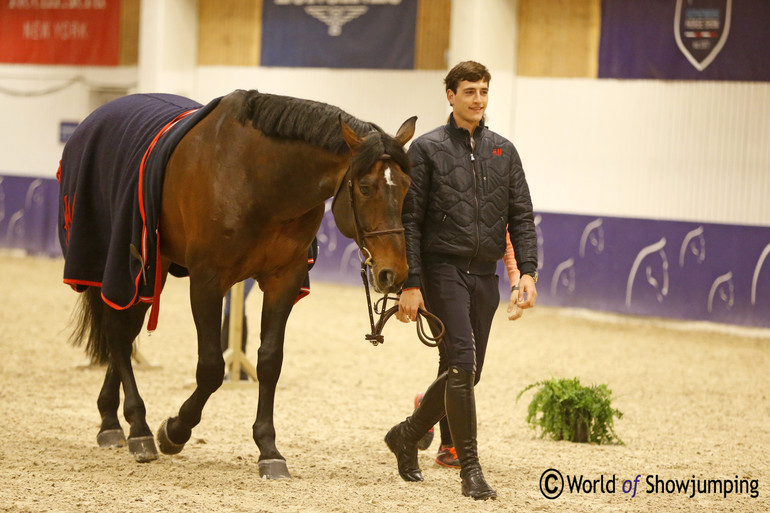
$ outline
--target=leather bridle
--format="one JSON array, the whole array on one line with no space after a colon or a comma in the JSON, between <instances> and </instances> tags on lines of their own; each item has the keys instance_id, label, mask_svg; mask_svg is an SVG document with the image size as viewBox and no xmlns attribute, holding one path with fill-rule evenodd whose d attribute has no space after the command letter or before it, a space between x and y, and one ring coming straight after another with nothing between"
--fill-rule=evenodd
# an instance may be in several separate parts
<instances>
[{"instance_id":1,"label":"leather bridle","mask_svg":"<svg viewBox=\"0 0 770 513\"><path fill-rule=\"evenodd\" d=\"M349 200L349 205L353 216L353 220L359 245L362 251L368 254L367 260L371 258L371 254L365 246L365 239L378 236L404 232L404 227L368 231L363 228L359 216L357 205L355 198L353 179L351 176L352 163L348 168L344 177L340 183L335 193L332 205L332 211L342 189L343 184L346 186ZM391 160L391 156L387 154L383 154L377 161Z\"/></svg>"},{"instance_id":2,"label":"leather bridle","mask_svg":"<svg viewBox=\"0 0 770 513\"><path fill-rule=\"evenodd\" d=\"M368 271L372 264L372 255L365 245L365 240L376 236L403 233L404 227L368 231L364 230L360 221L354 192L353 181L351 176L352 164L347 170L335 193L332 205L333 211L343 185L346 185L349 199L349 204L353 217L353 221L359 246L359 258L361 262L361 276L365 288L371 332L365 335L365 339L376 346L385 342L382 334L385 324L399 309L398 305L387 308L388 300L397 301L397 297L385 295L372 305L368 275ZM417 335L422 343L430 347L437 347L445 332L444 326L440 319L423 308L419 308L417 318ZM421 318L431 320L439 329L438 335L434 336L427 335ZM390 160L391 156L387 154L383 154L378 161ZM374 317L375 313L379 315L379 319L375 325Z\"/></svg>"}]
</instances>

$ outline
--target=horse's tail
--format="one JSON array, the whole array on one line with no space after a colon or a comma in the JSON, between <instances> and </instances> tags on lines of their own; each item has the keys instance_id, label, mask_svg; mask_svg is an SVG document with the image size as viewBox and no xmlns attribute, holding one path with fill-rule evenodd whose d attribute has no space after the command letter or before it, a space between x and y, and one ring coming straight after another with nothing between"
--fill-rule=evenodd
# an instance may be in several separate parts
<instances>
[{"instance_id":1,"label":"horse's tail","mask_svg":"<svg viewBox=\"0 0 770 513\"><path fill-rule=\"evenodd\" d=\"M75 346L81 346L84 340L86 341L86 352L90 359L92 364L109 364L110 352L104 330L104 310L106 306L101 297L101 289L97 287L89 287L81 294L72 317L76 325L69 341Z\"/></svg>"}]
</instances>

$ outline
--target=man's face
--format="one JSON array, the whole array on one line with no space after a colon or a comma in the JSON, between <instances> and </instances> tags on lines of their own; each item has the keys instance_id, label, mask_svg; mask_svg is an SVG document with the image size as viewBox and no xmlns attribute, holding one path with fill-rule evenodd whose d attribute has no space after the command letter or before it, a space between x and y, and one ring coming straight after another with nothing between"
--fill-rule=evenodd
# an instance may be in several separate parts
<instances>
[{"instance_id":1,"label":"man's face","mask_svg":"<svg viewBox=\"0 0 770 513\"><path fill-rule=\"evenodd\" d=\"M476 126L478 126L484 114L488 101L488 82L482 80L475 82L463 80L458 85L456 94L451 90L447 90L447 98L453 109L454 118L459 127L464 128L472 133Z\"/></svg>"}]
</instances>

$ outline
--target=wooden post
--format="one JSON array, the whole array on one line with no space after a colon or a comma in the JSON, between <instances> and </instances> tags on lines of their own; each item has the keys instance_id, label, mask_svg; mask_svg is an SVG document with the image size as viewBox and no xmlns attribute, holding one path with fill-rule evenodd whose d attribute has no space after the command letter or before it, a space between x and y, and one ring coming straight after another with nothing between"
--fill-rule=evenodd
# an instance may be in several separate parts
<instances>
[{"instance_id":1,"label":"wooden post","mask_svg":"<svg viewBox=\"0 0 770 513\"><path fill-rule=\"evenodd\" d=\"M258 381L255 366L248 359L242 349L243 318L244 306L244 286L243 282L239 282L232 287L230 291L230 309L229 328L228 347L223 355L225 360L225 368L229 370L230 380L222 386L236 386L246 384L252 384ZM249 379L247 380L240 380L240 376L241 370L245 372Z\"/></svg>"}]
</instances>

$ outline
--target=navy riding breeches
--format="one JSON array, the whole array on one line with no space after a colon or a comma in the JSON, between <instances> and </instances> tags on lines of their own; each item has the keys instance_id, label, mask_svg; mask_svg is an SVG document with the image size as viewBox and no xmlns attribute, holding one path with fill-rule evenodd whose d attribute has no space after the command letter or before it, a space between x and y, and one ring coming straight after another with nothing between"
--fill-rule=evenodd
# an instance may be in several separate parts
<instances>
[{"instance_id":1,"label":"navy riding breeches","mask_svg":"<svg viewBox=\"0 0 770 513\"><path fill-rule=\"evenodd\" d=\"M452 264L442 263L431 263L423 268L422 283L422 290L427 309L442 320L446 329L444 340L439 346L439 374L451 366L458 366L466 372L476 372L476 383L480 379L492 321L500 301L500 295L498 287L499 278L496 274L484 275L467 274Z\"/></svg>"}]
</instances>

